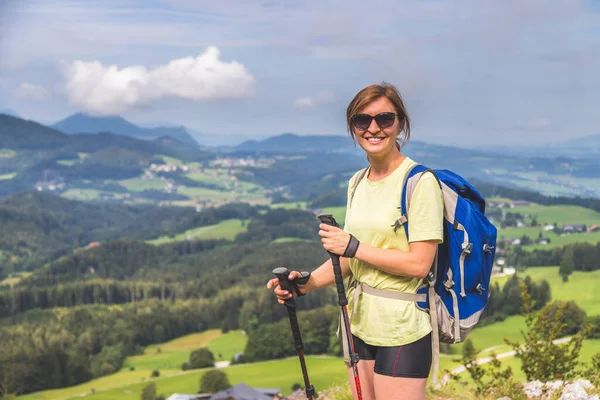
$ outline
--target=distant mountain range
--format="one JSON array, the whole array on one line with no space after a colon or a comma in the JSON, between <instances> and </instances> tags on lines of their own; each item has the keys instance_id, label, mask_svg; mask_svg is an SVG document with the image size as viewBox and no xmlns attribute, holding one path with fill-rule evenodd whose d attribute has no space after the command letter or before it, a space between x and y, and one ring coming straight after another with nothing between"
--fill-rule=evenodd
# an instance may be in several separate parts
<instances>
[{"instance_id":1,"label":"distant mountain range","mask_svg":"<svg viewBox=\"0 0 600 400\"><path fill-rule=\"evenodd\" d=\"M16 117L20 117L20 115L15 111L11 109L0 109L0 114L3 114L12 116Z\"/></svg>"},{"instance_id":2,"label":"distant mountain range","mask_svg":"<svg viewBox=\"0 0 600 400\"><path fill-rule=\"evenodd\" d=\"M191 143L191 133L182 127L167 127L141 128L122 118L98 118L79 113L50 127L35 122L0 114L0 149L15 150L16 156L6 150L0 158L0 176L18 175L11 179L0 180L0 195L33 185L40 177L53 174L66 179L77 175L77 182L89 181L91 177L110 179L116 176L135 176L136 171L142 171L150 156L161 154L186 161L196 161L227 157L263 155L267 157L281 155L294 157L277 158L277 163L269 168L246 167L245 176L266 187L272 188L291 185L309 175L312 179L322 173L350 173L367 164L364 152L347 134L333 135L302 135L286 133L261 139L248 140L236 145L232 144L209 147ZM548 194L573 195L600 197L600 145L600 134L564 142L562 146L539 146L535 148L497 147L480 150L439 145L413 140L402 150L404 154L432 168L450 169L469 179L473 177L484 181L518 187L526 187ZM88 154L90 158L77 161L80 153ZM92 162L101 162L104 169L92 167ZM185 183L182 177L181 184L192 185L193 181Z\"/></svg>"},{"instance_id":3,"label":"distant mountain range","mask_svg":"<svg viewBox=\"0 0 600 400\"><path fill-rule=\"evenodd\" d=\"M82 113L76 113L52 125L51 127L67 134L79 134L102 133L108 132L120 135L128 136L145 139L155 139L161 137L169 136L183 143L199 148L199 144L189 133L184 126L172 127L166 127L144 128L134 124L121 117L97 117Z\"/></svg>"}]
</instances>

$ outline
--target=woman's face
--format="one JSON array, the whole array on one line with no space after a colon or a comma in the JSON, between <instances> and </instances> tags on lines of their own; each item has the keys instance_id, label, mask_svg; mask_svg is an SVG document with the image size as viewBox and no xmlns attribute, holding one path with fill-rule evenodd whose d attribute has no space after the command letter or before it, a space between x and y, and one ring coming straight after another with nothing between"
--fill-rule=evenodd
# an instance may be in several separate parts
<instances>
[{"instance_id":1,"label":"woman's face","mask_svg":"<svg viewBox=\"0 0 600 400\"><path fill-rule=\"evenodd\" d=\"M392 125L386 128L381 128L374 118L366 129L360 129L355 126L352 126L358 143L369 156L379 158L383 158L396 148L396 140L401 131L400 120L394 115ZM382 113L396 113L395 109L386 97L382 97L369 104L357 114L366 114L374 117L375 116Z\"/></svg>"}]
</instances>

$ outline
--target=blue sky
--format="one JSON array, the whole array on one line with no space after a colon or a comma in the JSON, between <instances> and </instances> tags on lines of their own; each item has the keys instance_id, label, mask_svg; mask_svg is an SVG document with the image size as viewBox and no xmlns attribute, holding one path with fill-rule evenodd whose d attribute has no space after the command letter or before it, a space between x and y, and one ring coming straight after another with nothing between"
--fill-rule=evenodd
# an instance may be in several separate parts
<instances>
[{"instance_id":1,"label":"blue sky","mask_svg":"<svg viewBox=\"0 0 600 400\"><path fill-rule=\"evenodd\" d=\"M345 134L345 109L354 94L365 85L385 80L399 86L413 120L413 138L434 143L473 146L545 143L600 133L600 35L600 2L569 0L397 0L393 1L309 0L222 1L184 0L0 0L0 109L9 108L27 118L51 123L79 111L105 115L121 115L138 124L181 124L206 134L262 136L288 132L303 134Z\"/></svg>"}]
</instances>

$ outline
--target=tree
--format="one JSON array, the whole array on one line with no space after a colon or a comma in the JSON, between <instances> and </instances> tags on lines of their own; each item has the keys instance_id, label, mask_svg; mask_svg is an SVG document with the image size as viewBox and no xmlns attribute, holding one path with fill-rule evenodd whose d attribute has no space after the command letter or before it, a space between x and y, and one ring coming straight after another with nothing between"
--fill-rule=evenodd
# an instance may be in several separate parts
<instances>
[{"instance_id":1,"label":"tree","mask_svg":"<svg viewBox=\"0 0 600 400\"><path fill-rule=\"evenodd\" d=\"M574 251L572 246L568 246L565 250L561 258L560 262L559 273L562 278L564 282L567 282L569 277L575 269L574 256Z\"/></svg>"},{"instance_id":2,"label":"tree","mask_svg":"<svg viewBox=\"0 0 600 400\"><path fill-rule=\"evenodd\" d=\"M587 316L584 310L577 305L574 301L570 301L566 302L562 301L554 301L546 306L541 312L538 320L549 320L561 310L563 310L561 313L560 322L562 326L557 336L564 336L576 334L585 328L587 324Z\"/></svg>"},{"instance_id":3,"label":"tree","mask_svg":"<svg viewBox=\"0 0 600 400\"><path fill-rule=\"evenodd\" d=\"M227 375L222 371L215 369L207 371L201 378L200 381L200 389L199 393L212 393L224 390L229 388L232 386L229 381Z\"/></svg>"},{"instance_id":4,"label":"tree","mask_svg":"<svg viewBox=\"0 0 600 400\"><path fill-rule=\"evenodd\" d=\"M547 305L538 315L534 312L535 302L531 297L527 286L524 282L520 282L522 305L522 312L525 317L526 330L523 334L524 344L504 338L505 342L513 348L522 362L522 369L528 381L537 380L544 382L558 379L565 380L573 378L577 373L578 358L584 338L588 336L591 330L589 325L571 338L568 343L554 343L560 336L561 332L564 328L563 319L567 303L558 303L555 312L551 314L550 310L554 303Z\"/></svg>"},{"instance_id":5,"label":"tree","mask_svg":"<svg viewBox=\"0 0 600 400\"><path fill-rule=\"evenodd\" d=\"M215 359L213 353L209 349L205 348L201 348L194 351L190 355L188 365L189 369L205 368L210 367L214 367Z\"/></svg>"},{"instance_id":6,"label":"tree","mask_svg":"<svg viewBox=\"0 0 600 400\"><path fill-rule=\"evenodd\" d=\"M141 400L155 400L156 398L156 385L153 381L144 387L144 388L141 395Z\"/></svg>"}]
</instances>

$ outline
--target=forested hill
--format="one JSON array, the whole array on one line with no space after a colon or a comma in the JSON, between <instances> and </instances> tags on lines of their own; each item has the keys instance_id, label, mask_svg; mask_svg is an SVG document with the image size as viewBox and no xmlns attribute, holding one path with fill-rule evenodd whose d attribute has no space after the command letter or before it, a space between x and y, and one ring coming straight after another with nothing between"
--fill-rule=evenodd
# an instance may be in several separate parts
<instances>
[{"instance_id":1,"label":"forested hill","mask_svg":"<svg viewBox=\"0 0 600 400\"><path fill-rule=\"evenodd\" d=\"M226 219L237 218L246 219L258 214L262 207L243 204L230 204L217 208L209 208L198 213L194 208L182 207L164 207L148 205L124 205L104 203L89 203L70 200L42 192L27 192L10 195L0 200L0 245L4 262L0 266L0 277L11 270L32 270L76 248L86 246L91 242L122 238L141 239L150 239L166 235L176 234L195 227L215 224Z\"/></svg>"},{"instance_id":2,"label":"forested hill","mask_svg":"<svg viewBox=\"0 0 600 400\"><path fill-rule=\"evenodd\" d=\"M516 199L529 201L543 205L573 205L591 209L600 213L600 199L594 198L558 196L549 196L536 192L515 188L511 188L506 186L482 181L474 178L471 182L484 197L504 197L512 199Z\"/></svg>"},{"instance_id":3,"label":"forested hill","mask_svg":"<svg viewBox=\"0 0 600 400\"><path fill-rule=\"evenodd\" d=\"M19 150L40 150L51 151L63 156L68 152L81 152L92 153L110 147L118 147L123 149L151 154L161 154L188 159L199 159L206 158L207 154L182 142L171 138L174 147L170 147L168 142L164 141L164 135L159 136L154 140L147 140L116 134L112 132L104 132L92 134L83 134L69 135L35 122L3 114L0 114L0 148Z\"/></svg>"}]
</instances>

